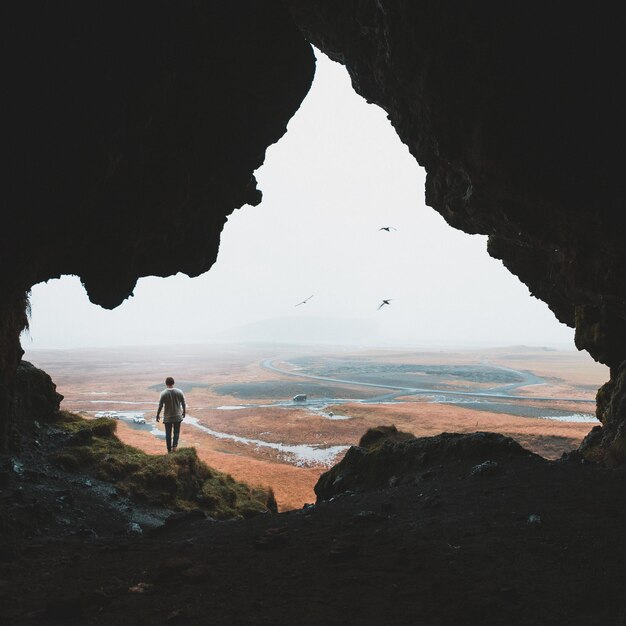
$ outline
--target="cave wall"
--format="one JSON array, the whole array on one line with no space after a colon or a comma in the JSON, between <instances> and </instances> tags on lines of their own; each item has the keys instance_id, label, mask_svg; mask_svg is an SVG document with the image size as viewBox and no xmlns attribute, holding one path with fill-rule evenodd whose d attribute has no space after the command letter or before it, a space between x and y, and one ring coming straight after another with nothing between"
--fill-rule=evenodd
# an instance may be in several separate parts
<instances>
[{"instance_id":1,"label":"cave wall","mask_svg":"<svg viewBox=\"0 0 626 626\"><path fill-rule=\"evenodd\" d=\"M599 396L598 416L605 426L594 437L594 446L617 448L624 414L618 370L626 355L626 254L624 244L626 178L623 174L626 96L619 86L626 49L621 22L607 7L567 3L462 3L446 0L284 0L309 41L348 68L356 92L385 110L396 132L427 173L426 201L453 226L466 232L488 234L488 251L526 284L532 294L546 302L560 321L576 328L576 345L611 367L612 379Z\"/></svg>"},{"instance_id":2,"label":"cave wall","mask_svg":"<svg viewBox=\"0 0 626 626\"><path fill-rule=\"evenodd\" d=\"M625 224L626 177L622 175L625 97L619 88L625 44L620 21L607 7L563 3L460 3L449 0L273 0L112 2L46 2L39 0L5 7L5 48L11 52L6 81L5 149L9 157L3 227L0 231L0 419L1 446L16 411L15 376L21 352L18 336L25 323L26 294L32 285L66 273L80 276L92 301L110 309L129 297L140 275L201 274L214 263L225 217L237 207L261 201L252 172L262 163L266 147L280 138L311 84L315 62L306 38L348 68L356 91L386 111L399 136L427 172L426 201L457 229L489 235L488 249L549 306L559 320L576 328L576 344L610 367L613 376L599 394L598 414L604 425L587 443L590 448L619 449L626 386L621 365L626 357L626 262L622 236Z\"/></svg>"},{"instance_id":3,"label":"cave wall","mask_svg":"<svg viewBox=\"0 0 626 626\"><path fill-rule=\"evenodd\" d=\"M66 274L79 275L92 302L112 309L131 294L139 276L165 276L181 272L194 277L209 269L217 256L221 231L229 213L245 204L257 205L262 200L253 173L263 162L266 148L280 138L310 87L314 71L314 54L279 1L230 0L226 2L187 0L81 2L74 0L58 3L39 1L9 3L4 9L5 50L11 51L5 86L5 151L9 156L0 249L0 448L24 403L17 397L15 375L21 354L19 334L26 324L26 295L33 284Z\"/></svg>"}]
</instances>

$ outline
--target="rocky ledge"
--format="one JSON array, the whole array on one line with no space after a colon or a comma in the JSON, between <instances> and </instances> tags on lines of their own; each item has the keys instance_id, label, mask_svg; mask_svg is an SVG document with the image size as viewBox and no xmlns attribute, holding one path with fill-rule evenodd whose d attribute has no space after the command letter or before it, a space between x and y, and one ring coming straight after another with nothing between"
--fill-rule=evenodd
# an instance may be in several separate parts
<instances>
[{"instance_id":1,"label":"rocky ledge","mask_svg":"<svg viewBox=\"0 0 626 626\"><path fill-rule=\"evenodd\" d=\"M480 432L469 434L443 433L433 437L417 437L397 430L395 426L380 426L369 430L361 438L358 446L352 446L339 463L321 476L315 487L318 502L332 499L340 495L351 494L408 484L418 487L431 480L438 474L445 473L460 480L483 475L498 475L504 473L508 464L519 459L527 463L546 463L544 459L526 450L511 438L496 433Z\"/></svg>"}]
</instances>

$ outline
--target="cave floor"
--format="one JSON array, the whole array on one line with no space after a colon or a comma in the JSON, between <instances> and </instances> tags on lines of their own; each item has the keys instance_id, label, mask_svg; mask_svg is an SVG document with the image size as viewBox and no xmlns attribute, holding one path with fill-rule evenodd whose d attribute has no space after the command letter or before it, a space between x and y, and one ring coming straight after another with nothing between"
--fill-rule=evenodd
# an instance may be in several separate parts
<instances>
[{"instance_id":1,"label":"cave floor","mask_svg":"<svg viewBox=\"0 0 626 626\"><path fill-rule=\"evenodd\" d=\"M215 522L190 515L166 525L155 521L155 530L129 535L123 506L111 507L101 492L78 482L59 489L64 476L13 473L1 486L3 534L0 544L0 595L3 624L148 624L161 623L210 624L556 624L626 624L626 606L621 602L626 571L626 473L621 470L606 470L574 460L553 462L531 457L511 461L500 475L471 476L471 466L436 467L410 484L369 493L346 495L306 509L230 522Z\"/></svg>"}]
</instances>

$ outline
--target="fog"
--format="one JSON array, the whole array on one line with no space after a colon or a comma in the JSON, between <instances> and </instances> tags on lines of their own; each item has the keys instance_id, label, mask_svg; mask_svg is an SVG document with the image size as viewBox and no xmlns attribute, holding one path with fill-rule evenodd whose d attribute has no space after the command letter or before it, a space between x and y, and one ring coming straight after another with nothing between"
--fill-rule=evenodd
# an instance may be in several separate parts
<instances>
[{"instance_id":1,"label":"fog","mask_svg":"<svg viewBox=\"0 0 626 626\"><path fill-rule=\"evenodd\" d=\"M486 252L486 237L457 232L424 203L424 173L395 134L382 109L368 104L352 90L346 70L319 53L314 85L280 142L269 148L264 166L256 173L264 200L259 207L245 207L231 214L223 233L217 264L207 273L193 280L181 274L167 279L150 277L140 280L133 296L114 311L106 311L90 303L77 277L66 277L33 287L31 328L22 341L25 349L231 341L258 341L371 345L463 347L487 345L529 344L573 348L573 331L558 322L545 304L530 296L528 289ZM102 250L103 262L115 249ZM390 304L378 309L383 299L390 299ZM305 305L294 306L312 295ZM388 225L397 230L379 230Z\"/></svg>"}]
</instances>

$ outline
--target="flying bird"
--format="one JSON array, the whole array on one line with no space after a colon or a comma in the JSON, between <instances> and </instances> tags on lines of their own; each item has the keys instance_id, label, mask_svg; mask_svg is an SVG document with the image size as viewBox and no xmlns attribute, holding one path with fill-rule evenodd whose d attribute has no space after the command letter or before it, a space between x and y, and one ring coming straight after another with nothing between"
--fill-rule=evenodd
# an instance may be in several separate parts
<instances>
[{"instance_id":1,"label":"flying bird","mask_svg":"<svg viewBox=\"0 0 626 626\"><path fill-rule=\"evenodd\" d=\"M380 310L383 306L387 305L391 305L390 304L391 299L383 299L381 304L379 306L377 310Z\"/></svg>"},{"instance_id":2,"label":"flying bird","mask_svg":"<svg viewBox=\"0 0 626 626\"><path fill-rule=\"evenodd\" d=\"M296 304L295 306L298 306L304 304L314 296L312 295L302 301Z\"/></svg>"},{"instance_id":3,"label":"flying bird","mask_svg":"<svg viewBox=\"0 0 626 626\"><path fill-rule=\"evenodd\" d=\"M383 230L389 232L392 230L396 231L397 230L395 227L391 226L386 226L379 228L379 231Z\"/></svg>"}]
</instances>

